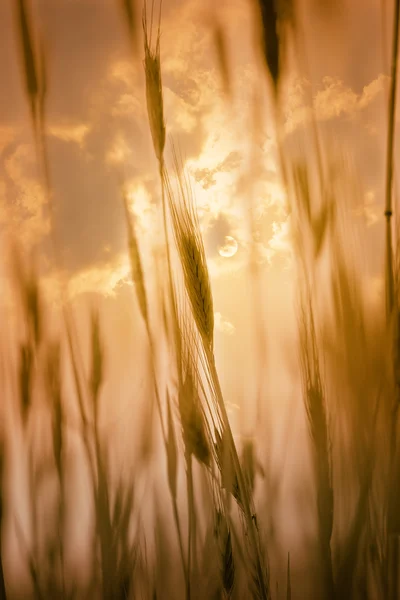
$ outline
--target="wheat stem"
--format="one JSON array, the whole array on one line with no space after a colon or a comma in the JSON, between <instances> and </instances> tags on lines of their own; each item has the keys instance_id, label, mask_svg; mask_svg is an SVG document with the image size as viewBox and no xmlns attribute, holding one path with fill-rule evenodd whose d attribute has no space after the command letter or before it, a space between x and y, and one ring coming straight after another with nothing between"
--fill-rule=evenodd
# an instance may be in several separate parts
<instances>
[{"instance_id":1,"label":"wheat stem","mask_svg":"<svg viewBox=\"0 0 400 600\"><path fill-rule=\"evenodd\" d=\"M397 75L400 11L400 0L396 0L393 27L393 42L391 68L391 75L389 101L388 114L389 112L386 156L385 206L386 230L386 299L387 317L389 318L392 312L393 306L394 285L393 266L392 239L391 220L392 210L393 170L394 166L393 161L395 124L396 104Z\"/></svg>"}]
</instances>

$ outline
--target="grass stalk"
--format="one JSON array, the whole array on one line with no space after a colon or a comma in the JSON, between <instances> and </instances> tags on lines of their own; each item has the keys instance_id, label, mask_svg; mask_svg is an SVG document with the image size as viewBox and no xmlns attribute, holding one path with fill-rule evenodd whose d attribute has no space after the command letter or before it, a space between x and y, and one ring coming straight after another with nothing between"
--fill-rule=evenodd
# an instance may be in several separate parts
<instances>
[{"instance_id":1,"label":"grass stalk","mask_svg":"<svg viewBox=\"0 0 400 600\"><path fill-rule=\"evenodd\" d=\"M186 472L187 486L188 521L188 539L187 546L188 550L187 563L187 588L186 595L188 599L191 597L191 580L193 555L193 551L196 541L194 527L195 529L194 498L192 460L191 454L186 454L187 474Z\"/></svg>"},{"instance_id":2,"label":"grass stalk","mask_svg":"<svg viewBox=\"0 0 400 600\"><path fill-rule=\"evenodd\" d=\"M247 525L247 532L252 549L254 553L253 558L255 563L257 592L262 600L270 600L270 588L268 575L266 570L267 566L262 553L255 513L245 480L234 440L219 381L218 373L216 368L214 355L210 347L206 346L205 351L213 383L215 387L218 405L227 437L229 450L232 456L234 472L237 478L242 505Z\"/></svg>"},{"instance_id":3,"label":"grass stalk","mask_svg":"<svg viewBox=\"0 0 400 600\"><path fill-rule=\"evenodd\" d=\"M392 239L391 219L392 215L393 172L394 166L393 158L394 152L394 138L396 118L396 101L398 61L399 34L400 20L400 0L395 0L395 4L393 24L393 41L391 65L391 74L388 113L388 127L386 157L385 196L385 210L384 214L386 219L386 299L387 317L390 318L393 309L394 293L394 285L393 262Z\"/></svg>"},{"instance_id":4,"label":"grass stalk","mask_svg":"<svg viewBox=\"0 0 400 600\"><path fill-rule=\"evenodd\" d=\"M314 319L310 289L307 289L307 299L304 299L301 309L301 327L300 334L302 371L304 391L303 395L308 419L312 445L314 469L317 491L317 512L320 554L323 567L324 595L327 599L332 600L336 597L333 569L331 547L334 507L331 468L330 443L325 395L323 390L322 377L320 370Z\"/></svg>"}]
</instances>

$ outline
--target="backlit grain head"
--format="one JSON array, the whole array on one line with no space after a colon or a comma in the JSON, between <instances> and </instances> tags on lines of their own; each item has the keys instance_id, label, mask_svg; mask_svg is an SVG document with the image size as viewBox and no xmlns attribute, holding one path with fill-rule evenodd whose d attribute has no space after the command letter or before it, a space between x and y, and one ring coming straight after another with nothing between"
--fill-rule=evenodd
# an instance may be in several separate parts
<instances>
[{"instance_id":1,"label":"backlit grain head","mask_svg":"<svg viewBox=\"0 0 400 600\"><path fill-rule=\"evenodd\" d=\"M158 161L162 164L166 136L163 101L160 53L160 23L159 21L155 45L153 46L152 42L153 10L149 26L147 20L146 4L143 12L144 50L145 54L144 65L146 84L146 98L148 118L151 132L154 150ZM161 2L160 4L160 15L161 13Z\"/></svg>"},{"instance_id":2,"label":"backlit grain head","mask_svg":"<svg viewBox=\"0 0 400 600\"><path fill-rule=\"evenodd\" d=\"M207 345L212 348L213 344L214 320L213 302L210 279L206 260L205 251L191 188L189 183L179 171L175 154L176 173L179 183L177 194L174 194L167 174L164 174L164 180L170 207L176 243L183 271L186 291L191 305L193 316L200 334Z\"/></svg>"}]
</instances>

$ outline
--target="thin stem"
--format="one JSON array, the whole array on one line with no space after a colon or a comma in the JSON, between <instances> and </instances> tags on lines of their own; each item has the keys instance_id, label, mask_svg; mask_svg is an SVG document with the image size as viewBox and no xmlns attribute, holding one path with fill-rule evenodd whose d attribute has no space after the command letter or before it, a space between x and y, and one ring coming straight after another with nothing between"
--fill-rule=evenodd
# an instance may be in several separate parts
<instances>
[{"instance_id":1,"label":"thin stem","mask_svg":"<svg viewBox=\"0 0 400 600\"><path fill-rule=\"evenodd\" d=\"M165 449L167 446L167 435L164 422L162 416L162 412L161 401L157 382L155 364L153 340L149 324L146 320L145 324L150 346L152 377L153 378L155 394L162 432ZM177 501L170 489L173 509L174 520L177 532L178 540L180 551L182 566L186 587L188 587L188 581L189 577L188 572L188 568L186 564L183 546L183 541L179 518L179 514L178 510Z\"/></svg>"},{"instance_id":2,"label":"thin stem","mask_svg":"<svg viewBox=\"0 0 400 600\"><path fill-rule=\"evenodd\" d=\"M396 101L397 73L400 11L400 0L396 0L395 5L395 12L393 26L393 40L391 70L391 77L389 101L389 114L387 144L386 163L385 207L386 229L386 301L387 313L388 319L392 311L394 290L393 271L392 236L391 226L392 206L393 161L395 123Z\"/></svg>"},{"instance_id":3,"label":"thin stem","mask_svg":"<svg viewBox=\"0 0 400 600\"><path fill-rule=\"evenodd\" d=\"M183 545L183 539L180 525L178 509L176 500L173 497L173 510L175 525L177 530L178 536L178 540L180 553L182 566L184 574L185 584L186 590L190 589L188 569L186 563L185 559L185 555Z\"/></svg>"},{"instance_id":4,"label":"thin stem","mask_svg":"<svg viewBox=\"0 0 400 600\"><path fill-rule=\"evenodd\" d=\"M260 597L264 600L270 600L270 594L269 585L263 564L261 550L254 513L252 506L251 498L244 478L239 458L233 436L220 385L214 357L211 348L205 346L206 355L216 393L219 408L221 412L222 419L227 435L233 462L234 470L237 477L240 495L242 501L242 505L247 523L247 532L255 553L256 568Z\"/></svg>"},{"instance_id":5,"label":"thin stem","mask_svg":"<svg viewBox=\"0 0 400 600\"><path fill-rule=\"evenodd\" d=\"M188 600L191 596L191 573L196 561L195 553L196 545L196 523L194 501L193 467L192 462L192 454L187 451L186 463L187 461L187 489L188 511L188 571L187 594Z\"/></svg>"},{"instance_id":6,"label":"thin stem","mask_svg":"<svg viewBox=\"0 0 400 600\"><path fill-rule=\"evenodd\" d=\"M0 600L6 600L6 592L4 576L2 560L1 551L0 554Z\"/></svg>"}]
</instances>

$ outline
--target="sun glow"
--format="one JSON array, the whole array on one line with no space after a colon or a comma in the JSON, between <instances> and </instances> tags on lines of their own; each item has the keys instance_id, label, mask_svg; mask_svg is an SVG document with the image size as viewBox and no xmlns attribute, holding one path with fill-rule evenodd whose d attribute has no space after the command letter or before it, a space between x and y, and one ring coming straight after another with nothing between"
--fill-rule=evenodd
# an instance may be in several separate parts
<instances>
[{"instance_id":1,"label":"sun glow","mask_svg":"<svg viewBox=\"0 0 400 600\"><path fill-rule=\"evenodd\" d=\"M225 236L224 240L224 244L219 247L218 249L219 255L226 258L230 258L232 257L237 253L238 249L238 244L236 240L231 236Z\"/></svg>"}]
</instances>

